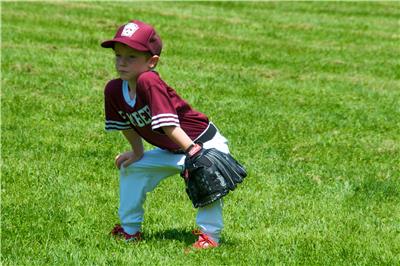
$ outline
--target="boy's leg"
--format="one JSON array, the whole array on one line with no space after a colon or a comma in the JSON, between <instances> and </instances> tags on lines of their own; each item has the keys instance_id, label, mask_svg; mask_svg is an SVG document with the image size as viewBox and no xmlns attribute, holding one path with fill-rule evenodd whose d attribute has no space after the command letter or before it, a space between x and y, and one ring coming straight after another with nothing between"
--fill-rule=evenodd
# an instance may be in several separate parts
<instances>
[{"instance_id":1,"label":"boy's leg","mask_svg":"<svg viewBox=\"0 0 400 266\"><path fill-rule=\"evenodd\" d=\"M120 202L119 215L122 227L127 234L134 234L138 231L140 231L144 213L143 206L147 193L153 190L159 183L163 179L169 176L179 173L184 161L184 155L179 154L175 154L156 148L145 153L142 159L125 168L121 167L120 172Z\"/></svg>"},{"instance_id":2,"label":"boy's leg","mask_svg":"<svg viewBox=\"0 0 400 266\"><path fill-rule=\"evenodd\" d=\"M133 234L140 230L144 212L143 205L147 193L153 190L161 180L169 176L179 173L184 163L185 155L173 154L167 151L159 149L155 149L145 153L142 159L125 168L121 167L120 174L120 205L119 214L122 225L126 233ZM198 209L196 222L201 231L211 236L214 240L218 242L223 226L222 208L223 204L222 199L207 206ZM204 143L203 147L207 149L210 148L215 148L225 153L229 153L226 139L218 132L216 136L211 140Z\"/></svg>"},{"instance_id":3,"label":"boy's leg","mask_svg":"<svg viewBox=\"0 0 400 266\"><path fill-rule=\"evenodd\" d=\"M196 218L196 222L202 232L210 236L217 242L219 242L221 232L223 228L223 218L222 214L223 204L223 200L221 199L199 209ZM214 138L209 141L204 143L203 146L205 149L213 148L217 149L225 153L229 153L229 149L228 147L226 138L222 136L218 131Z\"/></svg>"},{"instance_id":4,"label":"boy's leg","mask_svg":"<svg viewBox=\"0 0 400 266\"><path fill-rule=\"evenodd\" d=\"M196 222L200 230L204 233L210 236L218 243L219 241L221 232L223 228L223 217L222 215L223 201L224 200L220 199L204 207L199 208L197 213Z\"/></svg>"}]
</instances>

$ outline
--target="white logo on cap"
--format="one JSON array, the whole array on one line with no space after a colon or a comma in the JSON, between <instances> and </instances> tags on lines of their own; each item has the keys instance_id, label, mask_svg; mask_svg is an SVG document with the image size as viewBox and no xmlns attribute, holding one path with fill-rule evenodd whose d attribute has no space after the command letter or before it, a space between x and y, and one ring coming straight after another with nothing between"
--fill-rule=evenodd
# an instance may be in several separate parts
<instances>
[{"instance_id":1,"label":"white logo on cap","mask_svg":"<svg viewBox=\"0 0 400 266\"><path fill-rule=\"evenodd\" d=\"M129 23L127 24L126 24L121 34L121 36L130 37L139 29L139 26L137 24L133 23Z\"/></svg>"}]
</instances>

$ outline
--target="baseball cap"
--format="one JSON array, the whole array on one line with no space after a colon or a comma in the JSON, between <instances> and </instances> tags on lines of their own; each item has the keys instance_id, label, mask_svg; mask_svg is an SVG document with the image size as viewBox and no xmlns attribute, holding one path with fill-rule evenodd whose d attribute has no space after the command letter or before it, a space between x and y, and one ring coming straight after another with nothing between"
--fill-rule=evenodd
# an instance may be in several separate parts
<instances>
[{"instance_id":1,"label":"baseball cap","mask_svg":"<svg viewBox=\"0 0 400 266\"><path fill-rule=\"evenodd\" d=\"M149 52L153 55L160 55L162 48L162 43L161 39L156 32L152 26L138 20L133 20L119 27L113 39L102 42L101 46L105 48L113 48L116 42L122 43L136 50L144 52Z\"/></svg>"}]
</instances>

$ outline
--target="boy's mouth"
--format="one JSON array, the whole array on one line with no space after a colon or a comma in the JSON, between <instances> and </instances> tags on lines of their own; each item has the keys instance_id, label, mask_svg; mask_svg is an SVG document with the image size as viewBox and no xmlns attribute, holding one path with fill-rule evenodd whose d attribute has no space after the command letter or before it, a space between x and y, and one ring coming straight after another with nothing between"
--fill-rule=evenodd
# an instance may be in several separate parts
<instances>
[{"instance_id":1,"label":"boy's mouth","mask_svg":"<svg viewBox=\"0 0 400 266\"><path fill-rule=\"evenodd\" d=\"M129 71L122 70L118 70L119 74L127 74L128 72Z\"/></svg>"}]
</instances>

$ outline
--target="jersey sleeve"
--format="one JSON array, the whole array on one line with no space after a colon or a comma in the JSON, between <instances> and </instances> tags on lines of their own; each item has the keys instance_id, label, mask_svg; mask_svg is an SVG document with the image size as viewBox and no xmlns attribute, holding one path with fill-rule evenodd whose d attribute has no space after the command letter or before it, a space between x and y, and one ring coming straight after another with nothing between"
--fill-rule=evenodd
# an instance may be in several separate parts
<instances>
[{"instance_id":1,"label":"jersey sleeve","mask_svg":"<svg viewBox=\"0 0 400 266\"><path fill-rule=\"evenodd\" d=\"M169 95L168 87L163 84L159 79L155 78L150 81L146 82L147 88L147 94L149 107L151 111L151 126L152 130L159 131L161 127L168 126L180 126L180 123L177 112L170 94Z\"/></svg>"},{"instance_id":2,"label":"jersey sleeve","mask_svg":"<svg viewBox=\"0 0 400 266\"><path fill-rule=\"evenodd\" d=\"M118 113L117 104L111 92L112 88L108 86L107 86L104 93L105 113L105 130L107 131L122 130L131 129L129 121L124 120L122 116Z\"/></svg>"}]
</instances>

